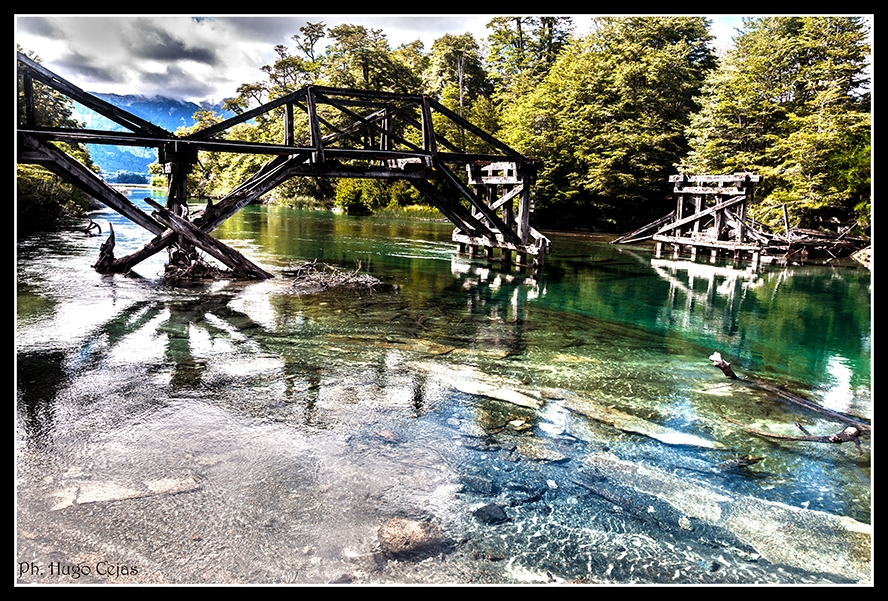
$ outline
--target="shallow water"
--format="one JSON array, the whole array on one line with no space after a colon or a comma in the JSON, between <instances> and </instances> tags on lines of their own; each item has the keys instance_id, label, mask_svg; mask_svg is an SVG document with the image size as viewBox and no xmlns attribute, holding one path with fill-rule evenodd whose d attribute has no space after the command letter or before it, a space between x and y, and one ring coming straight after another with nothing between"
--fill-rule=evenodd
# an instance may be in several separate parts
<instances>
[{"instance_id":1,"label":"shallow water","mask_svg":"<svg viewBox=\"0 0 888 601\"><path fill-rule=\"evenodd\" d=\"M861 447L785 441L751 435L729 419L780 434L833 434L844 425L785 403L772 393L724 377L707 359L718 350L741 377L759 378L826 407L866 421L871 418L871 283L869 271L854 265L766 267L654 259L650 248L613 246L591 237L552 234L553 252L542 274L519 273L455 254L448 223L410 223L250 206L224 224L214 234L279 277L263 282L220 282L175 289L161 283L165 252L140 265L131 276L100 276L90 268L113 220L120 257L151 238L108 211L94 217L105 231L101 238L65 232L23 241L18 245L17 378L18 562L22 582L439 583L597 582L601 583L846 582L862 578L825 559L784 557L728 512L772 515L802 549L805 536L828 537L833 515L868 525L871 512L869 439ZM288 264L316 258L340 267L368 271L389 285L373 293L338 290L299 296L281 271ZM450 543L427 557L391 558L380 551L377 530L393 516L436 522ZM473 513L491 502L504 508L509 521L489 525ZM863 552L843 538L835 563ZM763 458L745 469L723 463L739 456ZM66 565L89 566L79 578L57 573ZM127 567L110 577L101 563ZM704 506L722 511L710 520Z\"/></svg>"}]
</instances>

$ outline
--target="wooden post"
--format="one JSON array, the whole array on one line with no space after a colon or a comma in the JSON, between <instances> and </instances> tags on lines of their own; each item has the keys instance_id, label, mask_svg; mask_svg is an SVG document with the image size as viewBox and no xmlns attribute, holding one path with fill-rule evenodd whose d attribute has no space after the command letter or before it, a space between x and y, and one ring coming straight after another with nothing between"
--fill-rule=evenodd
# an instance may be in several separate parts
<instances>
[{"instance_id":1,"label":"wooden post","mask_svg":"<svg viewBox=\"0 0 888 601\"><path fill-rule=\"evenodd\" d=\"M530 189L530 178L525 175L522 179L522 190L520 195L518 217L518 236L522 245L527 245L529 237Z\"/></svg>"},{"instance_id":2,"label":"wooden post","mask_svg":"<svg viewBox=\"0 0 888 601\"><path fill-rule=\"evenodd\" d=\"M422 136L423 148L434 158L437 154L437 146L434 134L433 124L431 114L431 109L428 96L424 95L422 101Z\"/></svg>"},{"instance_id":3,"label":"wooden post","mask_svg":"<svg viewBox=\"0 0 888 601\"><path fill-rule=\"evenodd\" d=\"M791 239L790 238L790 229L788 219L788 214L785 202L782 206L782 210L785 228L787 240Z\"/></svg>"},{"instance_id":4,"label":"wooden post","mask_svg":"<svg viewBox=\"0 0 888 601\"><path fill-rule=\"evenodd\" d=\"M28 126L33 127L37 125L35 108L33 98L33 79L29 73L25 73L23 76L24 93L26 101L26 122Z\"/></svg>"},{"instance_id":5,"label":"wooden post","mask_svg":"<svg viewBox=\"0 0 888 601\"><path fill-rule=\"evenodd\" d=\"M285 104L284 125L284 145L290 146L294 145L293 118L293 102L289 102Z\"/></svg>"},{"instance_id":6,"label":"wooden post","mask_svg":"<svg viewBox=\"0 0 888 601\"><path fill-rule=\"evenodd\" d=\"M695 210L695 213L700 213L702 209L703 197L700 195L694 195L693 198ZM700 230L701 220L699 219L694 221L693 233L697 234Z\"/></svg>"},{"instance_id":7,"label":"wooden post","mask_svg":"<svg viewBox=\"0 0 888 601\"><path fill-rule=\"evenodd\" d=\"M676 221L679 221L684 218L684 208L685 194L680 193L677 194L676 217ZM682 234L682 227L678 227L675 235L680 237Z\"/></svg>"},{"instance_id":8,"label":"wooden post","mask_svg":"<svg viewBox=\"0 0 888 601\"><path fill-rule=\"evenodd\" d=\"M309 122L310 145L314 148L312 152L312 162L316 164L325 162L323 143L317 111L317 106L315 94L313 87L309 86L307 91L306 98L307 110Z\"/></svg>"}]
</instances>

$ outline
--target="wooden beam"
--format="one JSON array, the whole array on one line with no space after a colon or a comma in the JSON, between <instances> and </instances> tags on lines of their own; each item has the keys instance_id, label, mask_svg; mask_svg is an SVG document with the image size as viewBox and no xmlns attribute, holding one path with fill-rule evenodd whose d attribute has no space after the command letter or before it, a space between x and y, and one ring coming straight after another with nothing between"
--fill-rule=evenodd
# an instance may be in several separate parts
<instances>
[{"instance_id":1,"label":"wooden beam","mask_svg":"<svg viewBox=\"0 0 888 601\"><path fill-rule=\"evenodd\" d=\"M660 229L657 234L662 234L668 231L675 229L720 210L734 205L746 200L745 194L716 204L700 212L674 222Z\"/></svg>"},{"instance_id":2,"label":"wooden beam","mask_svg":"<svg viewBox=\"0 0 888 601\"><path fill-rule=\"evenodd\" d=\"M752 251L761 250L761 245L748 243L742 244L733 241L715 240L711 239L703 240L697 240L687 237L671 236L655 234L653 240L672 244L677 247L684 246L695 246L711 248L717 248L742 251Z\"/></svg>"},{"instance_id":3,"label":"wooden beam","mask_svg":"<svg viewBox=\"0 0 888 601\"><path fill-rule=\"evenodd\" d=\"M118 191L109 186L88 168L51 144L46 144L26 134L18 134L18 162L39 164L137 224L155 234L161 233L166 229L146 213L142 211Z\"/></svg>"},{"instance_id":4,"label":"wooden beam","mask_svg":"<svg viewBox=\"0 0 888 601\"><path fill-rule=\"evenodd\" d=\"M521 193L524 189L523 184L519 184L507 192L500 198L491 204L490 205L491 210L497 210L505 204L511 200L517 195Z\"/></svg>"},{"instance_id":5,"label":"wooden beam","mask_svg":"<svg viewBox=\"0 0 888 601\"><path fill-rule=\"evenodd\" d=\"M421 150L420 148L405 139L377 124L376 122L390 116L385 109L381 109L365 117L358 114L346 108L343 104L328 98L318 95L315 102L319 103L322 101L336 108L356 121L345 130L341 130L343 136L358 132L363 127L375 130L376 132L388 137L417 150Z\"/></svg>"},{"instance_id":6,"label":"wooden beam","mask_svg":"<svg viewBox=\"0 0 888 601\"><path fill-rule=\"evenodd\" d=\"M494 236L489 230L458 202L455 202L447 198L425 179L409 180L417 190L421 193L453 223L460 230L468 235L474 234Z\"/></svg>"},{"instance_id":7,"label":"wooden beam","mask_svg":"<svg viewBox=\"0 0 888 601\"><path fill-rule=\"evenodd\" d=\"M744 172L740 172L729 175L673 175L668 178L668 182L698 182L702 183L709 182L738 182L742 181L755 182L761 182L762 176Z\"/></svg>"},{"instance_id":8,"label":"wooden beam","mask_svg":"<svg viewBox=\"0 0 888 601\"><path fill-rule=\"evenodd\" d=\"M325 161L324 152L324 144L320 129L319 118L316 106L315 94L313 88L307 88L306 102L308 109L310 140L310 144L313 148L312 158L312 162L317 163Z\"/></svg>"},{"instance_id":9,"label":"wooden beam","mask_svg":"<svg viewBox=\"0 0 888 601\"><path fill-rule=\"evenodd\" d=\"M17 53L19 65L19 71L28 73L35 79L54 89L63 93L78 102L130 130L154 136L171 136L170 132L150 122L138 117L86 92L37 63L21 53Z\"/></svg>"},{"instance_id":10,"label":"wooden beam","mask_svg":"<svg viewBox=\"0 0 888 601\"><path fill-rule=\"evenodd\" d=\"M675 214L674 210L667 215L636 230L628 234L619 237L611 242L612 244L619 243L627 243L637 241L636 237L644 232L659 226L668 221L672 220ZM646 236L645 239L650 238L653 234L650 236Z\"/></svg>"},{"instance_id":11,"label":"wooden beam","mask_svg":"<svg viewBox=\"0 0 888 601\"><path fill-rule=\"evenodd\" d=\"M447 178L461 194L469 200L473 207L479 211L499 232L508 241L519 246L525 242L508 227L504 223L500 217L495 214L484 202L478 199L475 195L452 171L439 161L435 161L435 168L443 173Z\"/></svg>"},{"instance_id":12,"label":"wooden beam","mask_svg":"<svg viewBox=\"0 0 888 601\"><path fill-rule=\"evenodd\" d=\"M230 128L237 124L245 122L256 117L288 103L293 103L306 97L306 87L294 92L278 98L274 100L236 116L191 134L185 138L196 141L206 140L217 134Z\"/></svg>"},{"instance_id":13,"label":"wooden beam","mask_svg":"<svg viewBox=\"0 0 888 601\"><path fill-rule=\"evenodd\" d=\"M433 162L437 154L437 146L431 112L431 99L427 96L423 96L422 103L422 118L421 125L423 148L430 156Z\"/></svg>"},{"instance_id":14,"label":"wooden beam","mask_svg":"<svg viewBox=\"0 0 888 601\"><path fill-rule=\"evenodd\" d=\"M195 226L189 221L178 216L152 200L146 198L146 201L156 209L154 217L193 245L203 250L220 261L238 274L259 279L268 279L274 277L250 261L237 251L227 246Z\"/></svg>"},{"instance_id":15,"label":"wooden beam","mask_svg":"<svg viewBox=\"0 0 888 601\"><path fill-rule=\"evenodd\" d=\"M464 127L477 136L486 142L506 153L507 157L524 158L516 151L487 133L438 102L430 99L430 105L436 110L449 118L459 125Z\"/></svg>"}]
</instances>

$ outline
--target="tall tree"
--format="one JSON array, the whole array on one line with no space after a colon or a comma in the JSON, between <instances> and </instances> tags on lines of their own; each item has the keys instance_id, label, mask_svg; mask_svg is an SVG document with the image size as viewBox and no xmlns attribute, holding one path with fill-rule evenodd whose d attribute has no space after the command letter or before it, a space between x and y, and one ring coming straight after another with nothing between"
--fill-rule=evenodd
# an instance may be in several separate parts
<instances>
[{"instance_id":1,"label":"tall tree","mask_svg":"<svg viewBox=\"0 0 888 601\"><path fill-rule=\"evenodd\" d=\"M584 39L566 46L539 85L504 109L504 137L514 148L544 161L538 181L538 219L550 225L622 228L663 211L668 190L668 175L674 171L673 164L688 152L684 131L691 115L699 106L694 102L707 72L715 65L707 19L695 17L596 18L595 29Z\"/></svg>"},{"instance_id":2,"label":"tall tree","mask_svg":"<svg viewBox=\"0 0 888 601\"><path fill-rule=\"evenodd\" d=\"M491 19L486 26L489 30L487 64L498 98L506 102L515 97L526 93L544 77L570 39L574 27L572 18L548 16L541 17L521 16L503 16Z\"/></svg>"},{"instance_id":3,"label":"tall tree","mask_svg":"<svg viewBox=\"0 0 888 601\"><path fill-rule=\"evenodd\" d=\"M477 101L490 93L491 89L482 61L479 44L470 32L460 35L446 34L433 42L428 66L423 75L424 91L437 99L445 106L465 118L469 118L474 113ZM481 151L484 147L483 143L467 135L464 129L442 117L435 120L435 130L445 135L450 141L459 145L462 149Z\"/></svg>"},{"instance_id":4,"label":"tall tree","mask_svg":"<svg viewBox=\"0 0 888 601\"><path fill-rule=\"evenodd\" d=\"M343 24L328 30L328 36L332 41L325 52L322 76L327 84L336 87L377 90L404 93L414 93L419 88L420 82L410 68L399 60L391 51L386 37L382 30L365 28L359 25Z\"/></svg>"},{"instance_id":5,"label":"tall tree","mask_svg":"<svg viewBox=\"0 0 888 601\"><path fill-rule=\"evenodd\" d=\"M776 206L788 204L795 222L809 226L825 215L847 218L855 214L862 224L869 223L871 119L868 69L869 63L868 29L864 19L855 17L769 17L744 20L743 28L734 41L734 48L724 56L718 70L712 73L705 84L702 109L694 116L688 131L692 149L682 166L683 170L720 172L755 171L764 176L752 214L766 222L777 220Z\"/></svg>"}]
</instances>

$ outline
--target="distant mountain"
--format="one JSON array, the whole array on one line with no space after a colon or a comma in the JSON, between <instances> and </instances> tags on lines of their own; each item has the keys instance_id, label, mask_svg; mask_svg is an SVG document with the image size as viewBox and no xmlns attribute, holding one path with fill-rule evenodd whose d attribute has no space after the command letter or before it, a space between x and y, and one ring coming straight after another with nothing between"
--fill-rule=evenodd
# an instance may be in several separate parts
<instances>
[{"instance_id":1,"label":"distant mountain","mask_svg":"<svg viewBox=\"0 0 888 601\"><path fill-rule=\"evenodd\" d=\"M160 96L150 97L140 95L92 94L114 105L173 133L180 127L190 127L195 123L193 116L198 110L205 109L211 110L228 118L235 115L231 112L222 110L222 104L201 106L194 103ZM87 144L92 159L101 169L104 175L126 172L148 174L148 165L157 161L157 150L153 147L148 148L97 144ZM75 102L73 118L82 123L89 129L112 131L127 131L125 128L90 109Z\"/></svg>"}]
</instances>

